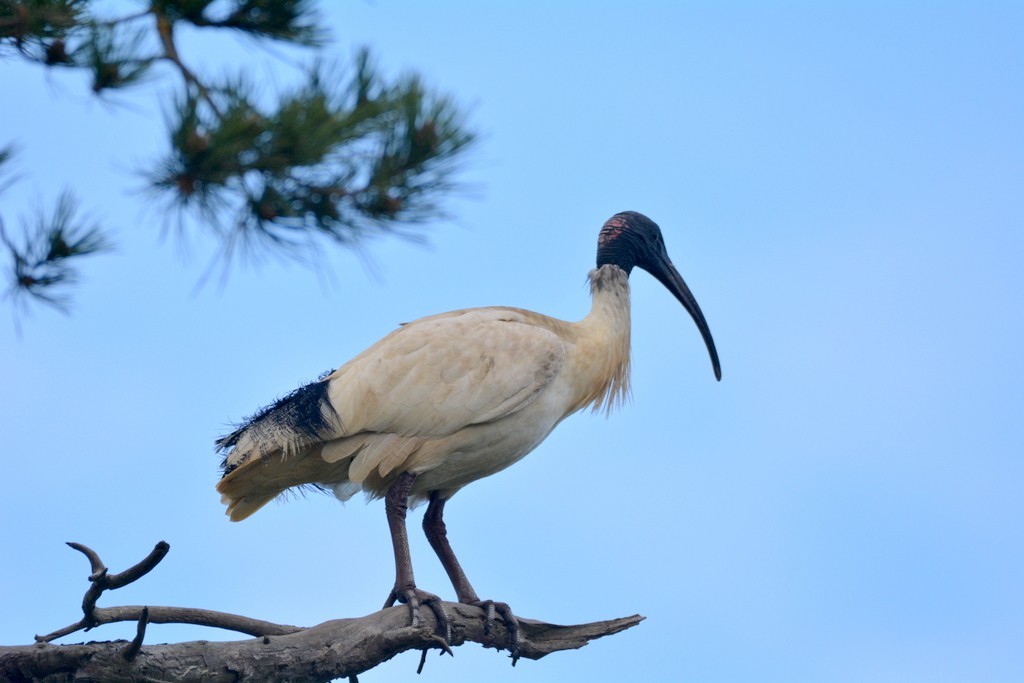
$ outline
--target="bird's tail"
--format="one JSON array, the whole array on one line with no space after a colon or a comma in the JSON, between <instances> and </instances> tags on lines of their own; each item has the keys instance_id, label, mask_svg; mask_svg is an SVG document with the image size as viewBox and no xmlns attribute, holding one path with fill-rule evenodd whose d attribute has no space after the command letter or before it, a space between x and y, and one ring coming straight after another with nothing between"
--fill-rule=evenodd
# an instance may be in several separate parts
<instances>
[{"instance_id":1,"label":"bird's tail","mask_svg":"<svg viewBox=\"0 0 1024 683\"><path fill-rule=\"evenodd\" d=\"M292 457L285 458L279 453L265 456L236 468L222 478L217 486L222 501L227 507L226 513L233 522L245 519L289 489L296 487L311 487L325 491L325 485L335 482L347 482L348 460L338 463L326 463L320 456L320 448L316 447Z\"/></svg>"},{"instance_id":2,"label":"bird's tail","mask_svg":"<svg viewBox=\"0 0 1024 683\"><path fill-rule=\"evenodd\" d=\"M338 464L325 463L319 456L322 443L332 438L338 424L337 416L327 396L328 383L325 378L301 387L248 419L234 431L218 440L215 447L225 455L221 465L223 476L217 486L232 522L244 519L289 488L324 481L338 481L346 479L348 463ZM344 467L345 472L334 472Z\"/></svg>"},{"instance_id":3,"label":"bird's tail","mask_svg":"<svg viewBox=\"0 0 1024 683\"><path fill-rule=\"evenodd\" d=\"M244 496L240 498L231 498L227 493L222 493L221 498L221 502L228 506L226 512L231 521L240 521L247 518L282 493L280 491L274 493L256 496L257 495Z\"/></svg>"},{"instance_id":4,"label":"bird's tail","mask_svg":"<svg viewBox=\"0 0 1024 683\"><path fill-rule=\"evenodd\" d=\"M340 421L328 397L329 384L326 372L321 380L304 385L248 418L232 432L216 441L216 449L225 454L221 465L225 476L233 470L249 461L276 451L289 455L311 445L334 437Z\"/></svg>"}]
</instances>

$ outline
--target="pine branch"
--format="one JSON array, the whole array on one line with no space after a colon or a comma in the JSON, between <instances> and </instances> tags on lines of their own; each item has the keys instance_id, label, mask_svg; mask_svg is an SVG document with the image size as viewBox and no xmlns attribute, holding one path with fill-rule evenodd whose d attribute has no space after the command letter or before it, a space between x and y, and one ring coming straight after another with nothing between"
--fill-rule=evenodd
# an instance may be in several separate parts
<instances>
[{"instance_id":1,"label":"pine branch","mask_svg":"<svg viewBox=\"0 0 1024 683\"><path fill-rule=\"evenodd\" d=\"M164 3L190 5L190 16L186 19L198 27L229 28L258 37L285 41L309 47L317 47L325 44L327 37L321 27L320 19L309 0L235 0L228 11L221 12L220 16L211 16L208 10L211 3L204 0L199 2L175 3ZM203 6L201 11L195 11L199 6Z\"/></svg>"},{"instance_id":2,"label":"pine branch","mask_svg":"<svg viewBox=\"0 0 1024 683\"><path fill-rule=\"evenodd\" d=\"M85 9L89 0L0 0L0 56L6 47L13 47L15 51L25 57L49 65L68 64L70 60L64 43L85 21Z\"/></svg>"},{"instance_id":3,"label":"pine branch","mask_svg":"<svg viewBox=\"0 0 1024 683\"><path fill-rule=\"evenodd\" d=\"M415 74L389 80L378 72L365 49L359 52L345 74L318 65L310 69L301 85L270 99L259 95L244 73L216 83L197 71L179 51L175 30L182 25L244 34L253 38L309 47L323 46L327 39L319 14L310 0L151 0L145 10L113 16L97 16L88 0L0 0L0 57L7 51L50 67L77 68L91 73L92 91L98 96L135 87L156 76L155 64L169 64L180 79L179 91L169 112L168 152L141 172L149 189L168 210L165 220L182 225L196 225L219 238L226 263L235 255L278 255L316 263L324 240L351 247L379 234L421 239L420 224L446 216L443 201L460 187L453 179L475 137L464 124L464 115L449 97L426 88ZM76 271L66 263L73 257L106 250L109 245L96 228L71 225L73 203L68 196L59 201L51 223L39 222L18 244L0 228L0 236L14 263L10 292L20 302L36 302L66 310ZM46 258L44 245L59 239L75 248L60 258Z\"/></svg>"},{"instance_id":4,"label":"pine branch","mask_svg":"<svg viewBox=\"0 0 1024 683\"><path fill-rule=\"evenodd\" d=\"M10 276L7 295L22 305L28 300L48 305L64 312L68 311L69 301L67 288L78 280L77 262L79 258L110 250L110 245L99 226L78 222L76 201L66 192L59 197L52 217L40 213L34 223L25 223L21 240L17 241L8 234L0 220L0 241L8 251Z\"/></svg>"},{"instance_id":5,"label":"pine branch","mask_svg":"<svg viewBox=\"0 0 1024 683\"><path fill-rule=\"evenodd\" d=\"M449 99L428 92L415 77L388 82L375 71L366 50L358 54L354 71L346 78L335 76L321 66L312 69L303 85L280 97L275 108L257 105L252 86L242 80L207 89L204 96L189 94L178 103L171 126L171 151L149 175L149 188L169 205L171 212L191 214L222 238L227 251L273 248L283 254L301 255L311 238L322 237L344 244L353 244L372 236L391 233L412 236L402 228L443 216L440 199L458 188L453 179L463 153L475 139L462 125L462 114Z\"/></svg>"}]
</instances>

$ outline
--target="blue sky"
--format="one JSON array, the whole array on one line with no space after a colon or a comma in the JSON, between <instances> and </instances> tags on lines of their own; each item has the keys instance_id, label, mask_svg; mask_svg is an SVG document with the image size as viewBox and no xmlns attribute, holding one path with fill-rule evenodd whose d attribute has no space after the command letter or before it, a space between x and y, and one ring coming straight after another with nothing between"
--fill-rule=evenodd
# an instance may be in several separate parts
<instances>
[{"instance_id":1,"label":"blue sky","mask_svg":"<svg viewBox=\"0 0 1024 683\"><path fill-rule=\"evenodd\" d=\"M570 418L524 461L459 493L445 511L453 544L480 595L508 602L521 616L575 624L639 613L649 618L629 632L513 669L501 655L471 645L429 662L421 680L675 680L701 682L1014 681L1024 680L1024 503L1021 270L1024 247L1024 53L1019 34L1024 12L1016 3L629 3L417 3L330 3L327 16L339 60L367 43L390 73L413 68L466 104L482 139L463 178L475 190L449 203L455 220L432 224L429 247L379 239L360 256L331 249L325 277L282 262L232 270L227 283L199 286L213 247L198 231L183 246L140 192L130 170L163 150L161 110L151 89L112 104L93 101L78 78L6 61L1 142L18 142L20 182L5 193L2 213L8 223L71 186L89 213L117 231L118 251L87 263L71 317L40 310L21 325L0 324L0 407L8 485L0 507L7 561L0 566L0 643L15 644L75 621L88 567L63 541L90 544L115 571L136 562L161 538L173 547L158 571L100 603L199 606L303 625L375 611L391 587L393 571L383 506L315 497L269 507L239 525L227 522L213 488L218 475L211 442L234 420L351 357L401 322L457 307L512 304L568 319L583 317L598 227L617 210L638 209L662 225L670 253L706 313L722 359L723 381L716 384L698 332L676 301L642 271L634 275L633 401L609 419L587 413ZM287 85L294 54L190 37L185 55L199 70L251 63L273 84ZM418 532L418 513L410 526L418 584L451 599L447 578ZM367 681L408 680L419 659L411 652L360 678ZM218 631L153 626L150 641L222 637ZM132 627L107 626L86 638L129 637Z\"/></svg>"}]
</instances>

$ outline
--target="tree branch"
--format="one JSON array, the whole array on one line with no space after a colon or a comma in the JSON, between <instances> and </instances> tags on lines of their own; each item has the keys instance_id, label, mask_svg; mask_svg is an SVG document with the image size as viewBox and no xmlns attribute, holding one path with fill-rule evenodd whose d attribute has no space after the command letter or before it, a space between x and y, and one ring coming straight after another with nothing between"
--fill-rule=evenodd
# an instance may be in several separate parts
<instances>
[{"instance_id":1,"label":"tree branch","mask_svg":"<svg viewBox=\"0 0 1024 683\"><path fill-rule=\"evenodd\" d=\"M494 649L506 649L511 637L503 620L488 619L485 609L460 603L442 603L451 623L451 641L447 643L437 635L437 620L431 609L422 611L420 626L410 627L409 608L402 604L363 617L333 620L308 628L276 624L233 614L193 608L134 606L99 608L95 603L104 590L125 586L150 572L168 552L169 545L161 540L145 559L123 572L111 575L96 551L78 543L67 544L87 556L92 570L81 621L44 636L36 636L36 645L0 646L0 681L62 681L76 679L131 682L161 680L190 681L326 681L356 675L411 649L425 651L418 668L422 669L426 650L434 649L451 654L451 648L472 641ZM520 636L517 657L536 660L553 652L580 648L594 639L617 633L638 624L645 617L635 616L567 627L518 617ZM216 627L247 633L258 638L231 642L192 641L174 644L143 646L147 623L182 623ZM50 641L80 630L118 621L137 621L137 633L133 640L54 645Z\"/></svg>"},{"instance_id":2,"label":"tree branch","mask_svg":"<svg viewBox=\"0 0 1024 683\"><path fill-rule=\"evenodd\" d=\"M227 642L195 641L164 645L142 646L131 661L124 659L125 641L64 645L46 644L0 647L0 679L14 681L78 678L123 682L156 680L197 681L289 681L318 682L357 675L408 650L440 649L433 614L425 611L421 627L410 628L408 607L397 606L359 618L333 620L286 635ZM520 657L535 660L557 651L578 649L594 639L620 632L639 623L644 617L635 616L581 625L563 626L520 618L523 640ZM509 635L499 619L486 634L486 614L482 608L456 603L443 603L453 625L452 647L469 641L502 650ZM150 608L150 622L154 621L154 608Z\"/></svg>"},{"instance_id":3,"label":"tree branch","mask_svg":"<svg viewBox=\"0 0 1024 683\"><path fill-rule=\"evenodd\" d=\"M143 607L142 613L138 622L136 636L121 653L125 660L130 661L136 657L142 646L144 639L149 617L149 612L148 607Z\"/></svg>"},{"instance_id":4,"label":"tree branch","mask_svg":"<svg viewBox=\"0 0 1024 683\"><path fill-rule=\"evenodd\" d=\"M220 628L254 636L273 635L282 635L301 631L302 627L278 624L234 614L205 609L161 606L148 606L149 613L148 622L165 624L176 623ZM84 618L80 621L43 636L35 636L36 641L42 643L52 641L80 630L86 630L106 624L128 621L139 621L142 617L143 610L148 608L141 606L117 606L106 608L94 608L90 619Z\"/></svg>"},{"instance_id":5,"label":"tree branch","mask_svg":"<svg viewBox=\"0 0 1024 683\"><path fill-rule=\"evenodd\" d=\"M139 579L157 566L171 548L165 541L159 541L147 557L123 572L111 575L97 552L83 544L68 542L68 546L84 554L90 562L92 572L88 578L91 584L82 601L83 617L80 621L43 636L34 636L37 642L49 642L83 629L87 630L105 624L123 621L131 621L155 623L180 623L214 627L241 632L252 636L279 635L300 631L300 627L277 624L233 614L195 608L124 606L105 608L96 607L96 603L104 591L120 588Z\"/></svg>"}]
</instances>

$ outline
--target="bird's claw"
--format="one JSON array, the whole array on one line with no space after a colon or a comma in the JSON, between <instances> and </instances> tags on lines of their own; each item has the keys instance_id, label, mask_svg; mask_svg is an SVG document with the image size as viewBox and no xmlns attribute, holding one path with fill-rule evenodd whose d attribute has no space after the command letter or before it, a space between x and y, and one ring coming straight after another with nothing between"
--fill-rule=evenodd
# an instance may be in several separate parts
<instances>
[{"instance_id":1,"label":"bird's claw","mask_svg":"<svg viewBox=\"0 0 1024 683\"><path fill-rule=\"evenodd\" d=\"M410 613L412 627L418 627L422 621L420 614L420 605L427 605L434 614L438 633L444 642L443 650L449 654L453 654L449 646L452 639L452 628L450 619L444 609L442 601L438 596L412 586L403 588L393 588L383 608L387 608L398 602L408 605Z\"/></svg>"},{"instance_id":2,"label":"bird's claw","mask_svg":"<svg viewBox=\"0 0 1024 683\"><path fill-rule=\"evenodd\" d=\"M484 635L488 636L492 635L496 616L500 615L508 632L508 648L514 667L520 657L520 649L523 642L523 636L517 619L508 604L491 600L478 600L472 604L485 610L485 620Z\"/></svg>"}]
</instances>

